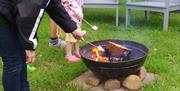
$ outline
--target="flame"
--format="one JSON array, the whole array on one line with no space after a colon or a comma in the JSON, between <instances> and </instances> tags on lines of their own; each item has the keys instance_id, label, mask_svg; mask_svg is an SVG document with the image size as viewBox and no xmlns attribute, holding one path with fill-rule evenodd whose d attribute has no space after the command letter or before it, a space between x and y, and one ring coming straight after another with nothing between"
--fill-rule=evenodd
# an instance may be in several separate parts
<instances>
[{"instance_id":1,"label":"flame","mask_svg":"<svg viewBox=\"0 0 180 91\"><path fill-rule=\"evenodd\" d=\"M97 47L93 47L92 50L93 54L94 52L96 56L91 56L95 58L92 58L96 61L105 62L107 62L107 58L105 57L103 57L102 53Z\"/></svg>"},{"instance_id":2,"label":"flame","mask_svg":"<svg viewBox=\"0 0 180 91\"><path fill-rule=\"evenodd\" d=\"M99 53L97 52L99 52L98 48L94 47L93 49L92 47L92 52L96 53L97 57L100 58Z\"/></svg>"}]
</instances>

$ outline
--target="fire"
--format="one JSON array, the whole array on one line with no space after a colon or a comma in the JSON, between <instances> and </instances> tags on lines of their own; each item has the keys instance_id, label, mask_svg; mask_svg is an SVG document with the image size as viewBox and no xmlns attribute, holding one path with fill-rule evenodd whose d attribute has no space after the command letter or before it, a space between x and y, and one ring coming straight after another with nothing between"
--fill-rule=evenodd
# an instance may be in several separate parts
<instances>
[{"instance_id":1,"label":"fire","mask_svg":"<svg viewBox=\"0 0 180 91\"><path fill-rule=\"evenodd\" d=\"M101 62L108 62L106 57L103 57L103 51L100 51L97 47L93 47L92 50L93 54L92 55L93 60Z\"/></svg>"},{"instance_id":2,"label":"fire","mask_svg":"<svg viewBox=\"0 0 180 91\"><path fill-rule=\"evenodd\" d=\"M98 58L100 57L98 52L100 51L95 47L93 49L92 47L92 52L94 52Z\"/></svg>"}]
</instances>

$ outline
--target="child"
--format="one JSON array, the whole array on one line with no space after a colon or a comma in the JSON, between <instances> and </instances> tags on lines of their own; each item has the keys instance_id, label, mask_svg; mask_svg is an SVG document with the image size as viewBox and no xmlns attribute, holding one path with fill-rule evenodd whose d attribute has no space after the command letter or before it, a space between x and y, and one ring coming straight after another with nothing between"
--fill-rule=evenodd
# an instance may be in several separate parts
<instances>
[{"instance_id":1,"label":"child","mask_svg":"<svg viewBox=\"0 0 180 91\"><path fill-rule=\"evenodd\" d=\"M50 32L51 37L50 38L49 45L53 47L64 48L66 44L66 42L65 41L58 38L58 33L59 33L58 29L59 31L58 26L51 18L50 23L51 34Z\"/></svg>"},{"instance_id":2,"label":"child","mask_svg":"<svg viewBox=\"0 0 180 91\"><path fill-rule=\"evenodd\" d=\"M67 11L73 21L74 20L76 22L78 27L80 27L82 22L83 16L83 0L62 0L62 4L64 7L66 11ZM81 56L80 57L79 50L79 44L77 40L75 39L71 33L66 33L66 54L65 58L69 61L71 62L75 62L79 61ZM72 45L74 48L74 54L72 54ZM86 31L82 31L83 35L86 34Z\"/></svg>"}]
</instances>

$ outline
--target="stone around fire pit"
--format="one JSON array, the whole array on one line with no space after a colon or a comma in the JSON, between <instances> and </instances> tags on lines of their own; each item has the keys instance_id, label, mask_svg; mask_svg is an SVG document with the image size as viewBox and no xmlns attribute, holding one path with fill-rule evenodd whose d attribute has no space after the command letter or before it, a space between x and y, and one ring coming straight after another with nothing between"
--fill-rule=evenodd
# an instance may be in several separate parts
<instances>
[{"instance_id":1,"label":"stone around fire pit","mask_svg":"<svg viewBox=\"0 0 180 91\"><path fill-rule=\"evenodd\" d=\"M131 90L136 90L140 89L143 85L140 78L138 76L134 75L129 75L123 82L123 86Z\"/></svg>"},{"instance_id":2,"label":"stone around fire pit","mask_svg":"<svg viewBox=\"0 0 180 91\"><path fill-rule=\"evenodd\" d=\"M147 73L147 75L143 81L144 86L145 85L151 83L155 80L156 80L157 76L156 74L151 73Z\"/></svg>"},{"instance_id":3,"label":"stone around fire pit","mask_svg":"<svg viewBox=\"0 0 180 91\"><path fill-rule=\"evenodd\" d=\"M147 72L144 66L143 65L140 69L139 76L142 82L144 80L147 75Z\"/></svg>"},{"instance_id":4,"label":"stone around fire pit","mask_svg":"<svg viewBox=\"0 0 180 91\"><path fill-rule=\"evenodd\" d=\"M119 89L121 84L119 80L114 79L111 79L107 80L104 84L104 89L108 90L112 90Z\"/></svg>"},{"instance_id":5,"label":"stone around fire pit","mask_svg":"<svg viewBox=\"0 0 180 91\"><path fill-rule=\"evenodd\" d=\"M88 71L84 73L69 83L70 84L72 84L76 86L80 87L85 91L106 91L104 88L104 82L101 82L98 86L94 86L86 84L86 79L89 77L96 76L90 71ZM155 79L156 81L156 75L152 73L147 73L147 74L144 80L142 81L144 85L148 84L154 81ZM127 89L122 86L118 89L114 90L108 90L111 91L133 91L128 89ZM141 89L137 91L144 91L142 89L144 88Z\"/></svg>"},{"instance_id":6,"label":"stone around fire pit","mask_svg":"<svg viewBox=\"0 0 180 91\"><path fill-rule=\"evenodd\" d=\"M88 84L94 86L98 86L100 83L100 79L94 75L90 76L89 77L85 79L86 84Z\"/></svg>"}]
</instances>

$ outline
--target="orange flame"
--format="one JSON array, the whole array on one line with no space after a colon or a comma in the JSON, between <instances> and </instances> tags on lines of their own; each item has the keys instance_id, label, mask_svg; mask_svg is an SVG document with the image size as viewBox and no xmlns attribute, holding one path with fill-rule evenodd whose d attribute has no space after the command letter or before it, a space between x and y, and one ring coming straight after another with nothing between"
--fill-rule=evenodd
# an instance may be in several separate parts
<instances>
[{"instance_id":1,"label":"orange flame","mask_svg":"<svg viewBox=\"0 0 180 91\"><path fill-rule=\"evenodd\" d=\"M98 51L100 50L96 47L93 47L92 50L93 54L94 52L96 56L95 55L93 59L96 61L105 62L107 62L107 58L105 56L104 58L101 51Z\"/></svg>"}]
</instances>

